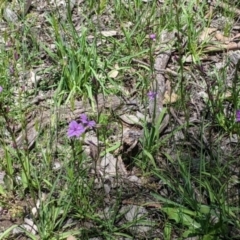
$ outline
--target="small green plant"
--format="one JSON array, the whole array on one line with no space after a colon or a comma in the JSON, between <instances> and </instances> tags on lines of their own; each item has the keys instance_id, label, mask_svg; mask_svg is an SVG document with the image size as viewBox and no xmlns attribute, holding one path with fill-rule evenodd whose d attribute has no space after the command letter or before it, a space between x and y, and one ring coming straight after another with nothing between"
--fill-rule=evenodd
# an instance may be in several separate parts
<instances>
[{"instance_id":1,"label":"small green plant","mask_svg":"<svg viewBox=\"0 0 240 240\"><path fill-rule=\"evenodd\" d=\"M225 82L228 64L220 71L215 71L211 77L203 71L201 67L199 68L201 73L207 81L206 80L207 90L207 98L203 99L207 102L207 108L210 112L212 116L212 122L214 126L222 128L226 132L230 133L230 134L234 133L238 131L238 124L237 126L238 118L236 113L240 106L238 98L240 89L239 86L239 78L238 76L239 62L236 66L234 78L233 82L231 87L227 87L227 83ZM210 78L212 83L209 82Z\"/></svg>"},{"instance_id":2,"label":"small green plant","mask_svg":"<svg viewBox=\"0 0 240 240\"><path fill-rule=\"evenodd\" d=\"M163 121L164 117L166 113L166 108L164 108L161 113L158 117L156 124L146 124L144 127L144 136L141 140L142 148L142 154L141 152L143 163L141 164L144 164L145 162L146 166L144 168L148 169L151 165L152 166L156 167L156 163L154 157L156 153L163 144L164 141L160 141L159 139L160 133L160 128Z\"/></svg>"},{"instance_id":3,"label":"small green plant","mask_svg":"<svg viewBox=\"0 0 240 240\"><path fill-rule=\"evenodd\" d=\"M219 176L215 176L212 172L203 172L201 167L200 170L200 178L193 177L189 170L188 163L186 163L179 158L176 163L170 156L167 156L169 163L178 168L170 174L169 174L155 170L155 175L169 187L169 191L172 191L175 195L171 198L167 198L155 193L152 195L164 205L161 209L166 215L165 231L166 239L170 238L173 227L176 224L182 226L184 230L180 235L184 238L197 236L201 236L205 239L216 239L217 236L228 236L228 224L231 218L238 224L236 207L235 208L227 203L228 199L224 197L227 190L227 183L223 185ZM210 204L204 204L203 200L205 197L209 198ZM203 159L201 160L200 164L204 164ZM213 181L215 181L215 187L210 187L214 185Z\"/></svg>"}]
</instances>

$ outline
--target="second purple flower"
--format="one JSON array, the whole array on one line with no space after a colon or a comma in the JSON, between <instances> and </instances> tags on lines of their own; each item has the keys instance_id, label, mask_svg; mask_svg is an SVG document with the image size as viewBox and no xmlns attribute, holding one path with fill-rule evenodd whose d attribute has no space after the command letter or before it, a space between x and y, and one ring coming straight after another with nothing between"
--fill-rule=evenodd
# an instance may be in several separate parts
<instances>
[{"instance_id":1,"label":"second purple flower","mask_svg":"<svg viewBox=\"0 0 240 240\"><path fill-rule=\"evenodd\" d=\"M154 100L156 98L157 94L156 92L150 91L149 91L147 95L149 99L150 100Z\"/></svg>"},{"instance_id":2,"label":"second purple flower","mask_svg":"<svg viewBox=\"0 0 240 240\"><path fill-rule=\"evenodd\" d=\"M80 115L80 119L82 124L86 127L92 128L93 127L96 125L95 121L91 120L88 119L87 115L83 113L83 114Z\"/></svg>"}]
</instances>

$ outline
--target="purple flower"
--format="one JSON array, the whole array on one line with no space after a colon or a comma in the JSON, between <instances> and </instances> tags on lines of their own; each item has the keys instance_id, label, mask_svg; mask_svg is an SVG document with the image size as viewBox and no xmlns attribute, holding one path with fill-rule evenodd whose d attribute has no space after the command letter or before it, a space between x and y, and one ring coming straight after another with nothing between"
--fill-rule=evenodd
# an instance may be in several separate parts
<instances>
[{"instance_id":1,"label":"purple flower","mask_svg":"<svg viewBox=\"0 0 240 240\"><path fill-rule=\"evenodd\" d=\"M156 97L157 93L152 91L149 91L147 95L149 98L149 100L154 100Z\"/></svg>"},{"instance_id":2,"label":"purple flower","mask_svg":"<svg viewBox=\"0 0 240 240\"><path fill-rule=\"evenodd\" d=\"M82 134L83 134L85 130L83 125L81 124L79 124L75 121L71 121L69 125L68 131L67 134L69 138L73 137L74 136L78 137Z\"/></svg>"},{"instance_id":3,"label":"purple flower","mask_svg":"<svg viewBox=\"0 0 240 240\"><path fill-rule=\"evenodd\" d=\"M92 120L88 122L87 126L90 128L94 127L96 124L96 122Z\"/></svg>"},{"instance_id":4,"label":"purple flower","mask_svg":"<svg viewBox=\"0 0 240 240\"><path fill-rule=\"evenodd\" d=\"M14 68L15 67L11 66L10 65L9 70L10 75L14 75Z\"/></svg>"},{"instance_id":5,"label":"purple flower","mask_svg":"<svg viewBox=\"0 0 240 240\"><path fill-rule=\"evenodd\" d=\"M83 113L84 114L80 114L80 118L82 123L84 124L88 124L88 119L87 115Z\"/></svg>"},{"instance_id":6,"label":"purple flower","mask_svg":"<svg viewBox=\"0 0 240 240\"><path fill-rule=\"evenodd\" d=\"M149 34L149 37L151 40L155 40L156 38L156 34L152 33L153 34Z\"/></svg>"},{"instance_id":7,"label":"purple flower","mask_svg":"<svg viewBox=\"0 0 240 240\"><path fill-rule=\"evenodd\" d=\"M3 90L2 86L1 85L0 88L0 94Z\"/></svg>"},{"instance_id":8,"label":"purple flower","mask_svg":"<svg viewBox=\"0 0 240 240\"><path fill-rule=\"evenodd\" d=\"M92 120L92 121L88 119L87 115L86 114L82 114L80 115L81 123L86 127L87 127L91 128L95 126L96 125L95 121Z\"/></svg>"},{"instance_id":9,"label":"purple flower","mask_svg":"<svg viewBox=\"0 0 240 240\"><path fill-rule=\"evenodd\" d=\"M236 110L236 122L240 122L240 110Z\"/></svg>"},{"instance_id":10,"label":"purple flower","mask_svg":"<svg viewBox=\"0 0 240 240\"><path fill-rule=\"evenodd\" d=\"M19 58L19 56L17 52L14 52L14 59L17 61Z\"/></svg>"}]
</instances>

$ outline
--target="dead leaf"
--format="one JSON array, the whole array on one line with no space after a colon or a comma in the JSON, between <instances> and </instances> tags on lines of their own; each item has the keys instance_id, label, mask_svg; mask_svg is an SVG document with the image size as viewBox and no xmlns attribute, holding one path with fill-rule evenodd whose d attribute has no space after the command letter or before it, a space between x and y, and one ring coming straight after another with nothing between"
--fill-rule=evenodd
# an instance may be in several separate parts
<instances>
[{"instance_id":1,"label":"dead leaf","mask_svg":"<svg viewBox=\"0 0 240 240\"><path fill-rule=\"evenodd\" d=\"M89 141L90 151L90 157L95 161L97 161L99 157L99 149L97 145L96 145L91 141Z\"/></svg>"},{"instance_id":2,"label":"dead leaf","mask_svg":"<svg viewBox=\"0 0 240 240\"><path fill-rule=\"evenodd\" d=\"M240 48L240 43L235 42L231 42L227 44L223 44L219 43L218 45L211 46L204 49L205 53L210 52L219 52L226 51L235 50L239 50Z\"/></svg>"},{"instance_id":3,"label":"dead leaf","mask_svg":"<svg viewBox=\"0 0 240 240\"><path fill-rule=\"evenodd\" d=\"M196 62L197 59L202 61L210 59L208 58L210 57L206 55L198 56L198 58L195 58L194 55L188 55L183 57L183 61L186 63L189 63Z\"/></svg>"},{"instance_id":4,"label":"dead leaf","mask_svg":"<svg viewBox=\"0 0 240 240\"><path fill-rule=\"evenodd\" d=\"M129 21L127 22L125 22L121 23L121 27L125 28L129 28L134 25L133 24L133 23Z\"/></svg>"},{"instance_id":5,"label":"dead leaf","mask_svg":"<svg viewBox=\"0 0 240 240\"><path fill-rule=\"evenodd\" d=\"M214 35L210 35L218 30L216 29L218 28L204 28L202 32L199 37L199 41L202 42L209 40L214 37Z\"/></svg>"},{"instance_id":6,"label":"dead leaf","mask_svg":"<svg viewBox=\"0 0 240 240\"><path fill-rule=\"evenodd\" d=\"M112 78L116 78L117 77L119 72L117 71L119 70L114 69L112 70L108 73L108 77Z\"/></svg>"},{"instance_id":7,"label":"dead leaf","mask_svg":"<svg viewBox=\"0 0 240 240\"><path fill-rule=\"evenodd\" d=\"M218 30L215 28L204 28L203 32L201 33L199 38L199 42L203 42L211 40L211 38L215 37L212 35L212 36L210 35Z\"/></svg>"},{"instance_id":8,"label":"dead leaf","mask_svg":"<svg viewBox=\"0 0 240 240\"><path fill-rule=\"evenodd\" d=\"M104 37L108 37L115 36L117 35L117 31L113 30L109 30L111 31L101 31L101 33Z\"/></svg>"},{"instance_id":9,"label":"dead leaf","mask_svg":"<svg viewBox=\"0 0 240 240\"><path fill-rule=\"evenodd\" d=\"M125 168L122 162L119 162L119 159L116 159L112 154L108 153L107 152L106 156L105 156L101 159L101 163L100 164L102 172L105 177L108 175L108 176L125 175ZM121 166L122 164L123 166Z\"/></svg>"},{"instance_id":10,"label":"dead leaf","mask_svg":"<svg viewBox=\"0 0 240 240\"><path fill-rule=\"evenodd\" d=\"M223 43L229 43L230 41L231 40L227 37L223 36L223 34L219 31L217 31L215 35L215 38L219 41Z\"/></svg>"},{"instance_id":11,"label":"dead leaf","mask_svg":"<svg viewBox=\"0 0 240 240\"><path fill-rule=\"evenodd\" d=\"M239 39L240 37L240 33L237 34L230 40L233 41L236 39Z\"/></svg>"},{"instance_id":12,"label":"dead leaf","mask_svg":"<svg viewBox=\"0 0 240 240\"><path fill-rule=\"evenodd\" d=\"M204 28L202 32L199 37L199 42L203 42L211 40L214 36L215 35L210 35L218 30L216 29L218 28Z\"/></svg>"},{"instance_id":13,"label":"dead leaf","mask_svg":"<svg viewBox=\"0 0 240 240\"><path fill-rule=\"evenodd\" d=\"M71 236L68 236L66 240L77 240L73 235L69 235Z\"/></svg>"},{"instance_id":14,"label":"dead leaf","mask_svg":"<svg viewBox=\"0 0 240 240\"><path fill-rule=\"evenodd\" d=\"M164 95L163 104L175 103L178 99L178 95L172 92L170 96L168 91L166 91Z\"/></svg>"},{"instance_id":15,"label":"dead leaf","mask_svg":"<svg viewBox=\"0 0 240 240\"><path fill-rule=\"evenodd\" d=\"M32 2L32 0L27 0L25 1L24 10L24 15L26 15L27 14Z\"/></svg>"},{"instance_id":16,"label":"dead leaf","mask_svg":"<svg viewBox=\"0 0 240 240\"><path fill-rule=\"evenodd\" d=\"M11 10L11 9L7 7L4 11L3 14L4 19L8 22L15 23L18 21L18 17L15 12Z\"/></svg>"},{"instance_id":17,"label":"dead leaf","mask_svg":"<svg viewBox=\"0 0 240 240\"><path fill-rule=\"evenodd\" d=\"M114 67L115 68L108 73L108 77L112 78L116 78L118 76L119 70L118 72L119 68L119 65L117 64L115 64Z\"/></svg>"},{"instance_id":18,"label":"dead leaf","mask_svg":"<svg viewBox=\"0 0 240 240\"><path fill-rule=\"evenodd\" d=\"M128 124L133 125L141 125L140 119L136 116L132 114L125 114L120 116L119 116L121 120Z\"/></svg>"}]
</instances>

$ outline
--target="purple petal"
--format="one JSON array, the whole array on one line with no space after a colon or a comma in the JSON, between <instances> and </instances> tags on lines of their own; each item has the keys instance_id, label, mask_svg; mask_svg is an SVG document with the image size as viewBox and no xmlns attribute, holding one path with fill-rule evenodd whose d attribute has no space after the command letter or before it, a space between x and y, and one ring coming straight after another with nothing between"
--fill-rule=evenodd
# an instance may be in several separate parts
<instances>
[{"instance_id":1,"label":"purple petal","mask_svg":"<svg viewBox=\"0 0 240 240\"><path fill-rule=\"evenodd\" d=\"M157 93L152 91L150 91L147 95L149 98L149 100L154 100L156 97Z\"/></svg>"},{"instance_id":2,"label":"purple petal","mask_svg":"<svg viewBox=\"0 0 240 240\"><path fill-rule=\"evenodd\" d=\"M236 110L236 122L240 122L240 110Z\"/></svg>"},{"instance_id":3,"label":"purple petal","mask_svg":"<svg viewBox=\"0 0 240 240\"><path fill-rule=\"evenodd\" d=\"M80 114L80 118L82 123L84 124L88 124L88 119L87 115L83 113L84 114Z\"/></svg>"},{"instance_id":4,"label":"purple petal","mask_svg":"<svg viewBox=\"0 0 240 240\"><path fill-rule=\"evenodd\" d=\"M2 86L1 85L0 88L0 94L3 90Z\"/></svg>"},{"instance_id":5,"label":"purple petal","mask_svg":"<svg viewBox=\"0 0 240 240\"><path fill-rule=\"evenodd\" d=\"M19 58L19 56L17 52L14 52L14 59L17 61Z\"/></svg>"},{"instance_id":6,"label":"purple petal","mask_svg":"<svg viewBox=\"0 0 240 240\"><path fill-rule=\"evenodd\" d=\"M79 124L75 121L71 121L69 124L69 129L73 129L77 128Z\"/></svg>"},{"instance_id":7,"label":"purple petal","mask_svg":"<svg viewBox=\"0 0 240 240\"><path fill-rule=\"evenodd\" d=\"M149 37L151 40L155 40L156 38L156 34L152 33L153 34L149 34Z\"/></svg>"},{"instance_id":8,"label":"purple petal","mask_svg":"<svg viewBox=\"0 0 240 240\"><path fill-rule=\"evenodd\" d=\"M69 125L68 131L67 133L68 137L72 137L74 136L78 137L85 131L83 125L81 124L79 124L75 121L71 121Z\"/></svg>"},{"instance_id":9,"label":"purple petal","mask_svg":"<svg viewBox=\"0 0 240 240\"><path fill-rule=\"evenodd\" d=\"M92 120L93 121L89 121L87 125L87 126L91 128L95 126L96 124L96 122Z\"/></svg>"},{"instance_id":10,"label":"purple petal","mask_svg":"<svg viewBox=\"0 0 240 240\"><path fill-rule=\"evenodd\" d=\"M75 131L70 129L68 129L67 136L70 138L74 136L75 136Z\"/></svg>"},{"instance_id":11,"label":"purple petal","mask_svg":"<svg viewBox=\"0 0 240 240\"><path fill-rule=\"evenodd\" d=\"M10 75L14 75L14 68L15 67L11 66L9 68L9 73Z\"/></svg>"}]
</instances>

